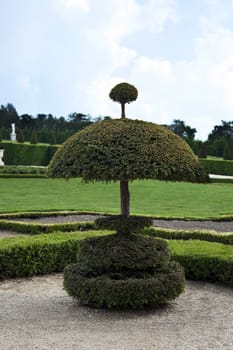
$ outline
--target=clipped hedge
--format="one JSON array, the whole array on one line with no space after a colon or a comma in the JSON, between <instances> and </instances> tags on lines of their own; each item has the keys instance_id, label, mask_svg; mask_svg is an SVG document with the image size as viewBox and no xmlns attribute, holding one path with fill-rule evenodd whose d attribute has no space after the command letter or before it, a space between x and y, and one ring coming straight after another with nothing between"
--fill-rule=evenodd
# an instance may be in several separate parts
<instances>
[{"instance_id":1,"label":"clipped hedge","mask_svg":"<svg viewBox=\"0 0 233 350\"><path fill-rule=\"evenodd\" d=\"M95 221L97 229L106 229L115 230L119 233L121 233L124 235L130 233L134 233L139 232L145 227L151 226L153 225L153 221L152 219L148 217L136 216L131 216L128 218L126 218L120 215L112 215L107 217L101 218L97 218Z\"/></svg>"},{"instance_id":2,"label":"clipped hedge","mask_svg":"<svg viewBox=\"0 0 233 350\"><path fill-rule=\"evenodd\" d=\"M6 165L28 165L47 166L51 159L54 154L59 147L55 145L37 144L31 144L12 142L6 142L2 141L2 146L5 150L3 160Z\"/></svg>"},{"instance_id":3,"label":"clipped hedge","mask_svg":"<svg viewBox=\"0 0 233 350\"><path fill-rule=\"evenodd\" d=\"M0 220L0 229L12 230L13 231L19 232L24 234L35 235L45 233L50 233L56 231L68 232L75 231L86 231L91 229L95 230L96 228L95 223L93 222L78 222L70 223L50 224L28 223L15 221L5 220Z\"/></svg>"},{"instance_id":4,"label":"clipped hedge","mask_svg":"<svg viewBox=\"0 0 233 350\"><path fill-rule=\"evenodd\" d=\"M41 174L0 174L0 178L45 178L45 175Z\"/></svg>"},{"instance_id":5,"label":"clipped hedge","mask_svg":"<svg viewBox=\"0 0 233 350\"><path fill-rule=\"evenodd\" d=\"M1 239L0 252L0 279L4 279L14 277L23 277L41 274L46 274L54 272L62 272L65 266L76 262L78 242L82 239L89 237L104 235L109 235L109 231L92 231L66 234L59 232L52 233L52 234L29 237L6 238ZM197 240L181 241L170 240L168 243L171 258L179 262L184 267L186 275L190 279L219 282L225 285L233 287L233 246L218 243L206 242Z\"/></svg>"},{"instance_id":6,"label":"clipped hedge","mask_svg":"<svg viewBox=\"0 0 233 350\"><path fill-rule=\"evenodd\" d=\"M17 175L34 175L45 174L46 170L46 167L38 166L20 166L10 165L8 166L1 166L0 169L0 174Z\"/></svg>"},{"instance_id":7,"label":"clipped hedge","mask_svg":"<svg viewBox=\"0 0 233 350\"><path fill-rule=\"evenodd\" d=\"M91 236L104 235L109 234L109 232L99 231L89 232L79 232L66 234L60 232L56 232L46 235L42 235L30 237L14 237L1 239L0 252L0 279L20 277L25 277L34 275L47 274L55 272L62 272L65 266L76 261L77 250L78 242L82 239Z\"/></svg>"},{"instance_id":8,"label":"clipped hedge","mask_svg":"<svg viewBox=\"0 0 233 350\"><path fill-rule=\"evenodd\" d=\"M199 230L178 230L163 228L155 228L149 227L151 228L144 228L143 233L150 236L157 237L170 240L202 240L212 242L217 242L229 245L233 245L233 232L229 234L230 233L222 233L220 234L215 231Z\"/></svg>"},{"instance_id":9,"label":"clipped hedge","mask_svg":"<svg viewBox=\"0 0 233 350\"><path fill-rule=\"evenodd\" d=\"M199 159L202 165L205 169L208 174L216 174L220 175L233 176L233 161L227 160L223 160L205 159Z\"/></svg>"},{"instance_id":10,"label":"clipped hedge","mask_svg":"<svg viewBox=\"0 0 233 350\"><path fill-rule=\"evenodd\" d=\"M185 283L184 272L181 266L177 263L173 261L169 266L168 272L159 271L149 276L139 278L133 276L123 279L115 279L107 275L103 275L91 278L80 272L80 266L77 264L71 264L66 267L64 273L64 287L70 296L77 298L80 304L87 305L97 308L107 307L108 309L115 308L120 309L127 308L140 309L144 307L156 307L176 298L183 292Z\"/></svg>"},{"instance_id":11,"label":"clipped hedge","mask_svg":"<svg viewBox=\"0 0 233 350\"><path fill-rule=\"evenodd\" d=\"M219 243L212 243L195 240L189 241L184 241L169 241L170 253L173 259L179 262L184 267L187 279L198 280L214 282L218 282L228 286L233 287L233 247L228 245L229 246Z\"/></svg>"}]
</instances>

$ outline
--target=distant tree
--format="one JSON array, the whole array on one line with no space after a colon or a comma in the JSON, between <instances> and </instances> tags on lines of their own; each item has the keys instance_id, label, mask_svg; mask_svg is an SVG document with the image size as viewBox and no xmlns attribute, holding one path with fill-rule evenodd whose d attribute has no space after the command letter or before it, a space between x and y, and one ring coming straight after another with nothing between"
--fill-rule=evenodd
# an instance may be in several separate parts
<instances>
[{"instance_id":1,"label":"distant tree","mask_svg":"<svg viewBox=\"0 0 233 350\"><path fill-rule=\"evenodd\" d=\"M112 100L121 104L121 116L122 118L126 118L125 111L125 104L136 100L138 96L138 90L132 85L124 82L119 84L118 84L110 91L109 96Z\"/></svg>"},{"instance_id":2,"label":"distant tree","mask_svg":"<svg viewBox=\"0 0 233 350\"><path fill-rule=\"evenodd\" d=\"M204 142L201 142L200 145L198 156L200 158L207 158L207 153L206 146Z\"/></svg>"},{"instance_id":3,"label":"distant tree","mask_svg":"<svg viewBox=\"0 0 233 350\"><path fill-rule=\"evenodd\" d=\"M174 119L171 125L168 125L168 128L176 134L182 138L186 140L194 140L197 130L195 128L191 128L191 127L185 124L185 122L179 119Z\"/></svg>"},{"instance_id":4,"label":"distant tree","mask_svg":"<svg viewBox=\"0 0 233 350\"><path fill-rule=\"evenodd\" d=\"M17 135L17 141L20 143L24 143L25 139L24 141L24 135L22 129L20 129Z\"/></svg>"},{"instance_id":5,"label":"distant tree","mask_svg":"<svg viewBox=\"0 0 233 350\"><path fill-rule=\"evenodd\" d=\"M226 160L232 160L232 148L230 143L228 139L225 143L224 148L223 155L223 159Z\"/></svg>"},{"instance_id":6,"label":"distant tree","mask_svg":"<svg viewBox=\"0 0 233 350\"><path fill-rule=\"evenodd\" d=\"M208 141L214 140L222 138L231 137L233 137L233 121L229 121L229 122L221 120L222 124L223 125L215 125L214 128L208 136Z\"/></svg>"},{"instance_id":7,"label":"distant tree","mask_svg":"<svg viewBox=\"0 0 233 350\"><path fill-rule=\"evenodd\" d=\"M221 120L222 124L223 125L215 125L213 129L209 135L208 134L207 148L208 154L219 157L223 157L225 145L227 141L230 145L233 144L233 121L229 121L229 122Z\"/></svg>"},{"instance_id":8,"label":"distant tree","mask_svg":"<svg viewBox=\"0 0 233 350\"><path fill-rule=\"evenodd\" d=\"M19 120L19 126L21 129L30 128L28 129L33 129L35 126L35 121L36 121L31 115L27 114L22 114L24 115L20 115Z\"/></svg>"},{"instance_id":9,"label":"distant tree","mask_svg":"<svg viewBox=\"0 0 233 350\"><path fill-rule=\"evenodd\" d=\"M33 130L31 135L30 142L32 144L37 144L38 142L37 134L35 130Z\"/></svg>"},{"instance_id":10,"label":"distant tree","mask_svg":"<svg viewBox=\"0 0 233 350\"><path fill-rule=\"evenodd\" d=\"M54 131L53 130L50 134L50 138L49 143L52 145L57 144L56 132Z\"/></svg>"},{"instance_id":11,"label":"distant tree","mask_svg":"<svg viewBox=\"0 0 233 350\"><path fill-rule=\"evenodd\" d=\"M1 129L0 132L0 142L3 140L2 133Z\"/></svg>"},{"instance_id":12,"label":"distant tree","mask_svg":"<svg viewBox=\"0 0 233 350\"><path fill-rule=\"evenodd\" d=\"M12 103L8 103L6 106L2 105L1 104L0 111L0 127L10 128L11 123L13 123L17 124L19 119L18 114L15 108Z\"/></svg>"}]
</instances>

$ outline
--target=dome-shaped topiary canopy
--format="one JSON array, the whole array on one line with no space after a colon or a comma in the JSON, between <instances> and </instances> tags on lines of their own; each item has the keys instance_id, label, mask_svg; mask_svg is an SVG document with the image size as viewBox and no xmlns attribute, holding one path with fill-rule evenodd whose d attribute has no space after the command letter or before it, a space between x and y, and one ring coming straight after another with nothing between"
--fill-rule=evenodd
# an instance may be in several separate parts
<instances>
[{"instance_id":1,"label":"dome-shaped topiary canopy","mask_svg":"<svg viewBox=\"0 0 233 350\"><path fill-rule=\"evenodd\" d=\"M183 181L198 182L208 182L208 177L190 148L182 139L164 127L151 123L143 121L126 119L115 119L102 121L94 124L77 133L68 139L61 148L57 151L49 165L47 173L49 177L62 177L66 178L81 177L85 182L98 181L107 181L146 179L153 179Z\"/></svg>"}]
</instances>

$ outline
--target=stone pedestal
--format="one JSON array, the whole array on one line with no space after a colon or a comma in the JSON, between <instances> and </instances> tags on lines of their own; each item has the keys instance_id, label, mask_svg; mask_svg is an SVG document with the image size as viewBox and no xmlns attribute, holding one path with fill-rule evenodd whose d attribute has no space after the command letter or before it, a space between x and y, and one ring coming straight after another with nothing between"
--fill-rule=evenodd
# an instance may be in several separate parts
<instances>
[{"instance_id":1,"label":"stone pedestal","mask_svg":"<svg viewBox=\"0 0 233 350\"><path fill-rule=\"evenodd\" d=\"M11 141L16 141L16 133L11 133L10 136Z\"/></svg>"},{"instance_id":2,"label":"stone pedestal","mask_svg":"<svg viewBox=\"0 0 233 350\"><path fill-rule=\"evenodd\" d=\"M2 159L4 154L4 149L0 149L0 166L4 166L4 163Z\"/></svg>"}]
</instances>

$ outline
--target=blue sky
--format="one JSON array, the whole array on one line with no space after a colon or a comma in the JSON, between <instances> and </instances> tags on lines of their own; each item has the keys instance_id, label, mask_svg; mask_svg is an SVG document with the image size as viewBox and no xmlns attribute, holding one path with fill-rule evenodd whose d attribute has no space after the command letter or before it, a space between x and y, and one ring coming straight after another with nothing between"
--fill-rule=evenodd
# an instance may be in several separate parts
<instances>
[{"instance_id":1,"label":"blue sky","mask_svg":"<svg viewBox=\"0 0 233 350\"><path fill-rule=\"evenodd\" d=\"M197 137L204 140L215 124L221 124L221 120L233 120L233 0L37 0L0 0L0 104L13 103L19 114L28 113L34 115L41 113L65 116L72 112L82 112L93 116L106 115L118 117L120 113L119 105L111 101L108 96L110 89L117 83L126 81L136 86L139 92L138 100L127 106L126 112L128 117L142 119L162 124L171 123L173 119L181 119L198 130Z\"/></svg>"}]
</instances>

